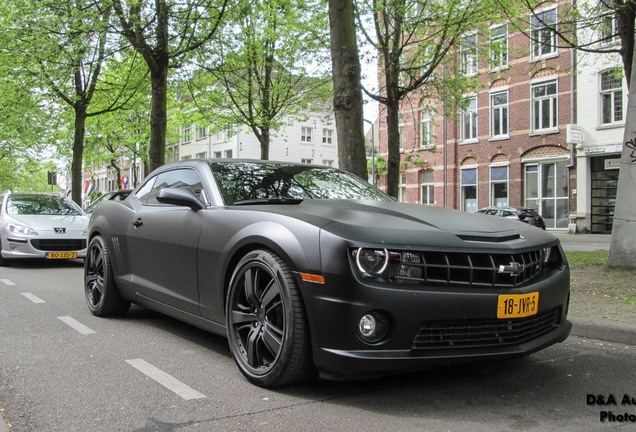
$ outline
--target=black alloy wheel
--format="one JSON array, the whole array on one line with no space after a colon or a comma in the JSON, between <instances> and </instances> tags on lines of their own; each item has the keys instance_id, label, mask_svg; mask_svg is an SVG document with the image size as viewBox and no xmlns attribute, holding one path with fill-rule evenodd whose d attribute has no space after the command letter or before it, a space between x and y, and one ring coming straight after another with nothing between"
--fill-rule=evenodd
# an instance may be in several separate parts
<instances>
[{"instance_id":1,"label":"black alloy wheel","mask_svg":"<svg viewBox=\"0 0 636 432\"><path fill-rule=\"evenodd\" d=\"M246 378L256 385L271 388L303 382L310 378L313 368L310 351L310 342L302 299L292 273L284 261L272 252L264 250L257 250L247 254L239 261L230 283L226 307L226 318L229 343L232 354L239 368Z\"/></svg>"},{"instance_id":2,"label":"black alloy wheel","mask_svg":"<svg viewBox=\"0 0 636 432\"><path fill-rule=\"evenodd\" d=\"M92 314L98 316L104 316L121 315L127 312L130 307L130 302L121 298L115 285L112 270L110 256L104 240L101 236L96 236L90 242L84 264L84 275L85 295L88 307Z\"/></svg>"}]
</instances>

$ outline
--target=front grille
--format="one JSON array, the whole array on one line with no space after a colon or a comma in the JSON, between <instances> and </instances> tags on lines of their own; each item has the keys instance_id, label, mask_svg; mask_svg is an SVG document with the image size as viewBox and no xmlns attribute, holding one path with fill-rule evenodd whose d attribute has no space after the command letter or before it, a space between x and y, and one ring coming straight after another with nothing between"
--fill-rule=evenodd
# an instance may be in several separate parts
<instances>
[{"instance_id":1,"label":"front grille","mask_svg":"<svg viewBox=\"0 0 636 432\"><path fill-rule=\"evenodd\" d=\"M545 264L546 250L542 249L532 251L512 254L500 253L441 252L401 252L401 264L394 279L430 284L502 287L513 287L520 286L528 282L541 272Z\"/></svg>"},{"instance_id":2,"label":"front grille","mask_svg":"<svg viewBox=\"0 0 636 432\"><path fill-rule=\"evenodd\" d=\"M559 307L534 316L518 319L445 322L430 323L422 326L413 340L412 349L471 348L501 346L519 344L533 339L547 333L556 327L560 321L560 312Z\"/></svg>"},{"instance_id":3,"label":"front grille","mask_svg":"<svg viewBox=\"0 0 636 432\"><path fill-rule=\"evenodd\" d=\"M86 248L86 239L32 239L31 242L32 246L36 249L44 251L78 251Z\"/></svg>"}]
</instances>

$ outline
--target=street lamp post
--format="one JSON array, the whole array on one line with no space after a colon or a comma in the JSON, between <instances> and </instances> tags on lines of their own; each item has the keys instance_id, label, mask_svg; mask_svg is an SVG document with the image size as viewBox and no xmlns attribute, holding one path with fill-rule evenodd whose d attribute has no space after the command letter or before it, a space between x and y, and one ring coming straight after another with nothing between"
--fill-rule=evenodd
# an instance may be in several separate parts
<instances>
[{"instance_id":1,"label":"street lamp post","mask_svg":"<svg viewBox=\"0 0 636 432\"><path fill-rule=\"evenodd\" d=\"M365 119L363 120L371 125L371 131L372 135L371 138L372 148L371 150L372 166L371 176L372 180L372 185L376 186L375 164L375 144L374 140L375 136L374 129L374 122L373 122L369 120Z\"/></svg>"}]
</instances>

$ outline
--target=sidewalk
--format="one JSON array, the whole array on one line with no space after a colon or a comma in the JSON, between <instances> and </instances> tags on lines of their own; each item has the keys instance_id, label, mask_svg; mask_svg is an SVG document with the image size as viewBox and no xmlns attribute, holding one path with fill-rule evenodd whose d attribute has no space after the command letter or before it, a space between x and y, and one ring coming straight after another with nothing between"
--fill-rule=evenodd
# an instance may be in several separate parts
<instances>
[{"instance_id":1,"label":"sidewalk","mask_svg":"<svg viewBox=\"0 0 636 432\"><path fill-rule=\"evenodd\" d=\"M572 280L571 291L570 308L568 318L573 324L572 336L576 336L632 345L636 345L636 305L632 305L625 302L625 298L636 295L636 288L626 290L615 290L611 280L606 279L599 282L590 276L590 272L598 274L598 268L587 269L571 269L571 276ZM565 251L609 251L611 235L581 234L554 233L560 240Z\"/></svg>"}]
</instances>

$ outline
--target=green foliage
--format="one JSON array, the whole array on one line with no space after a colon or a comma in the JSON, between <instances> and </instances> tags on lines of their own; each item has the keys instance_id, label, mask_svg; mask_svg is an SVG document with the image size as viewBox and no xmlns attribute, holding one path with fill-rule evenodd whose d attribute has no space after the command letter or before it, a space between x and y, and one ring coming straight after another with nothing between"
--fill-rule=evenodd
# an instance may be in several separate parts
<instances>
[{"instance_id":1,"label":"green foliage","mask_svg":"<svg viewBox=\"0 0 636 432\"><path fill-rule=\"evenodd\" d=\"M267 159L270 132L277 130L292 118L299 118L305 110L318 108L326 112L326 102L331 96L330 78L326 73L328 62L326 32L328 28L326 11L320 1L305 1L300 3L288 0L242 0L228 11L226 27L214 43L211 51L199 53L199 62L203 69L187 79L184 86L187 92L180 115L183 124L195 123L211 125L211 133L234 128L238 125L246 125L261 142L262 156Z\"/></svg>"}]
</instances>

